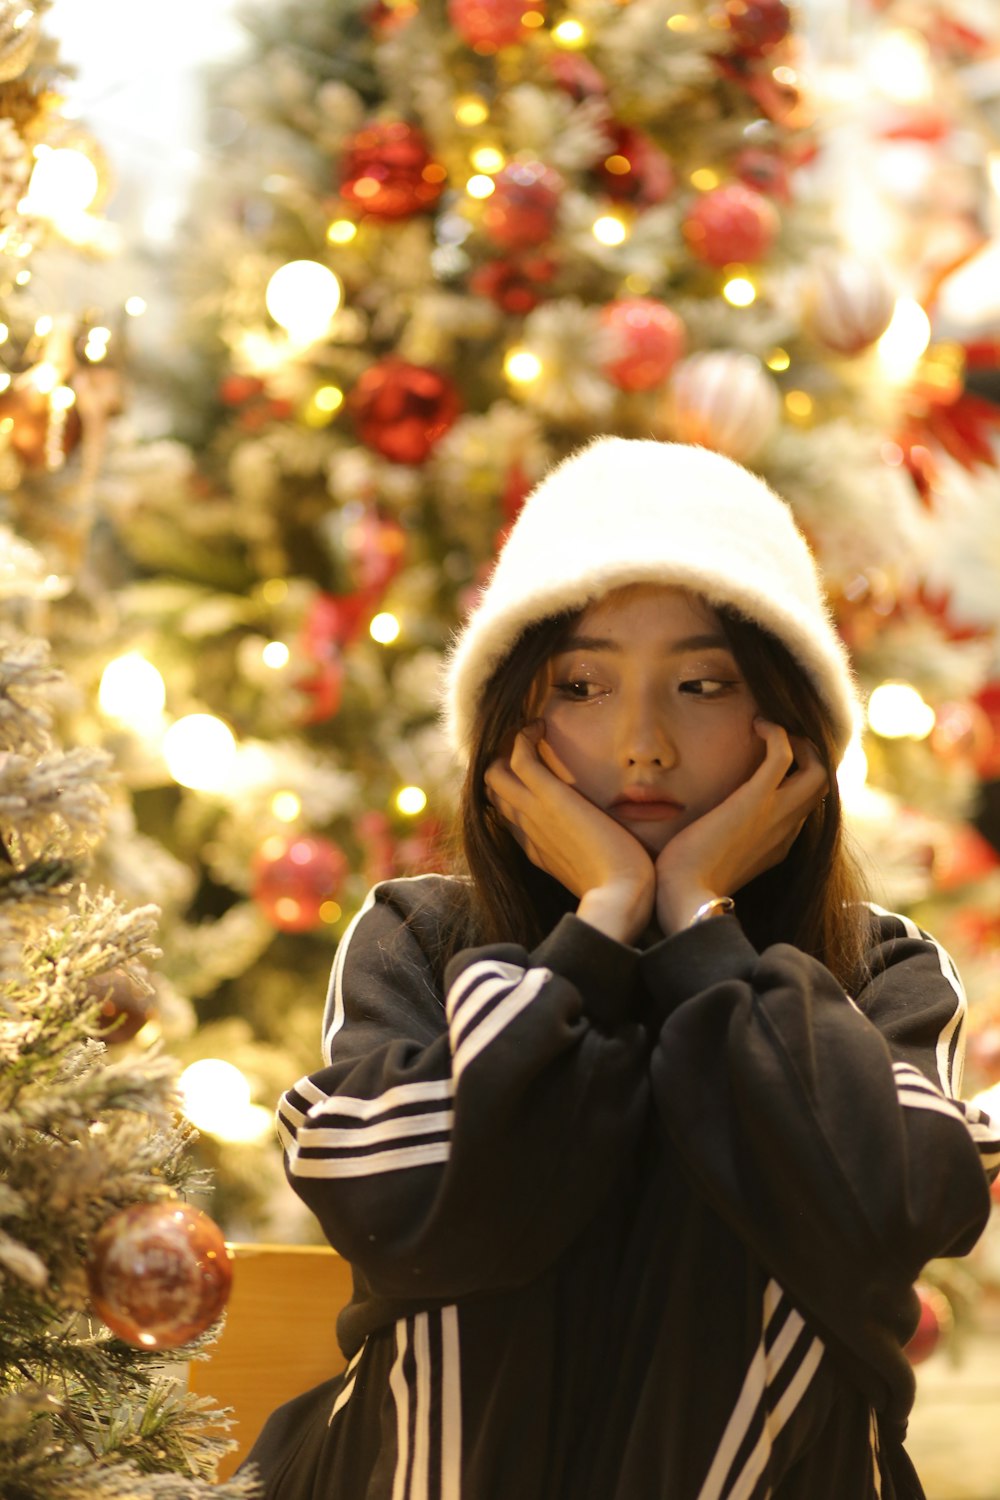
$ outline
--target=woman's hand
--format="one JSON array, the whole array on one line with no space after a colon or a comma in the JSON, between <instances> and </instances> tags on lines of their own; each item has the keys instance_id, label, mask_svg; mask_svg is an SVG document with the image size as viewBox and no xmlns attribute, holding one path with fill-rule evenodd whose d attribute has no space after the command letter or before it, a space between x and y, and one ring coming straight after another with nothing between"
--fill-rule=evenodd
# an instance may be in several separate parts
<instances>
[{"instance_id":1,"label":"woman's hand","mask_svg":"<svg viewBox=\"0 0 1000 1500\"><path fill-rule=\"evenodd\" d=\"M753 725L765 743L765 757L756 771L724 801L678 833L665 846L656 861L656 915L661 930L667 935L686 925L701 904L715 896L729 895L786 857L810 812L818 805L828 788L827 774L811 741L787 733L782 727L758 718Z\"/></svg>"},{"instance_id":2,"label":"woman's hand","mask_svg":"<svg viewBox=\"0 0 1000 1500\"><path fill-rule=\"evenodd\" d=\"M581 901L577 915L618 941L631 942L646 928L653 909L656 881L652 859L639 842L623 827L573 788L568 773L543 737L544 727L534 724L518 732L509 759L494 760L485 774L489 800L534 865L550 874Z\"/></svg>"}]
</instances>

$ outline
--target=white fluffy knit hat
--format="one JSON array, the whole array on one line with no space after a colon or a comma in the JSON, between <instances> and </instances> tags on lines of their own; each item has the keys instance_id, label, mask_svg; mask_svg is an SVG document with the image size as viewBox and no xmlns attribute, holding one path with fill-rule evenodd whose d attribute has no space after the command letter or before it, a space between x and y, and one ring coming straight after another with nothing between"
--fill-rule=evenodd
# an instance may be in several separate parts
<instances>
[{"instance_id":1,"label":"white fluffy knit hat","mask_svg":"<svg viewBox=\"0 0 1000 1500\"><path fill-rule=\"evenodd\" d=\"M780 639L813 682L830 715L839 752L843 753L854 729L858 701L846 652L832 625L813 557L787 506L760 478L715 451L677 443L600 436L552 469L528 496L473 612L454 643L445 671L444 716L451 743L459 755L466 756L482 689L527 627L547 617L581 609L614 588L641 581L684 587L700 595L713 607L728 606Z\"/></svg>"}]
</instances>

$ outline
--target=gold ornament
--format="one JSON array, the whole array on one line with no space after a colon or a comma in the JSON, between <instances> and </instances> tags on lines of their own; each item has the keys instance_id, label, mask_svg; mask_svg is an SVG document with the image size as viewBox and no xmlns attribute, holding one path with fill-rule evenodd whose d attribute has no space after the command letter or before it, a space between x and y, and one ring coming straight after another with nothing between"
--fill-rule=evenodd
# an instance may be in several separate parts
<instances>
[{"instance_id":1,"label":"gold ornament","mask_svg":"<svg viewBox=\"0 0 1000 1500\"><path fill-rule=\"evenodd\" d=\"M25 71L33 57L39 41L40 29L38 15L28 0L0 0L0 82L8 82L17 78Z\"/></svg>"}]
</instances>

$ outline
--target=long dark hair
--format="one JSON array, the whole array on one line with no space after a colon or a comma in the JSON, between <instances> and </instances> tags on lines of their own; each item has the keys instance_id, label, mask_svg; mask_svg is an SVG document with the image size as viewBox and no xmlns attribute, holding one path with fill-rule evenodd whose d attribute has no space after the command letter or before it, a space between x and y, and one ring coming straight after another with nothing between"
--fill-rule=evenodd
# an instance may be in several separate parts
<instances>
[{"instance_id":1,"label":"long dark hair","mask_svg":"<svg viewBox=\"0 0 1000 1500\"><path fill-rule=\"evenodd\" d=\"M716 611L740 669L763 716L815 744L828 776L828 791L822 803L812 811L785 861L749 882L738 895L738 913L746 934L759 950L778 942L791 943L823 962L849 991L862 980L871 918L863 904L866 893L857 862L845 839L836 771L836 754L829 716L810 679L778 639L725 606ZM579 611L543 619L527 629L491 676L482 693L460 805L461 867L468 878L455 884L456 909L447 940L449 954L470 946L516 941L531 950L578 901L559 882L533 865L487 800L484 775L491 762L509 750L541 670L569 636Z\"/></svg>"}]
</instances>

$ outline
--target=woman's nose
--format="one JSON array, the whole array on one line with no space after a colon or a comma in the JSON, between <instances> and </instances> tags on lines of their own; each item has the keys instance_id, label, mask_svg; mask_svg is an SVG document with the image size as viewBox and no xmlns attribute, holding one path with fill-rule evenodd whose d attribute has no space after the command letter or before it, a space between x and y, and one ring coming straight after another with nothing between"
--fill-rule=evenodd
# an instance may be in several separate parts
<instances>
[{"instance_id":1,"label":"woman's nose","mask_svg":"<svg viewBox=\"0 0 1000 1500\"><path fill-rule=\"evenodd\" d=\"M628 718L624 725L621 745L623 762L629 766L653 766L667 769L676 763L677 753L673 735L664 715L653 705L638 707Z\"/></svg>"}]
</instances>

